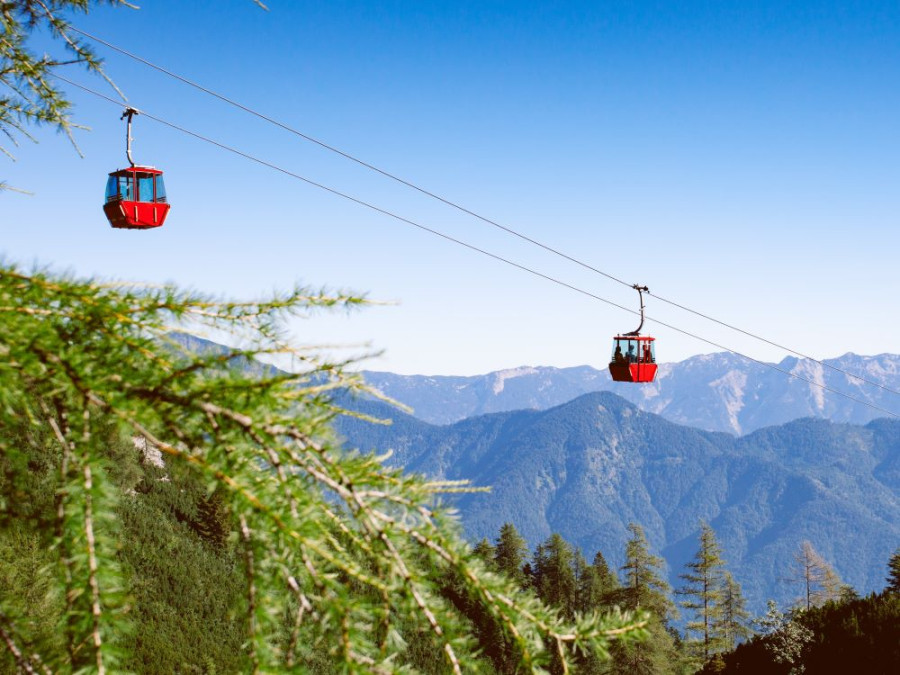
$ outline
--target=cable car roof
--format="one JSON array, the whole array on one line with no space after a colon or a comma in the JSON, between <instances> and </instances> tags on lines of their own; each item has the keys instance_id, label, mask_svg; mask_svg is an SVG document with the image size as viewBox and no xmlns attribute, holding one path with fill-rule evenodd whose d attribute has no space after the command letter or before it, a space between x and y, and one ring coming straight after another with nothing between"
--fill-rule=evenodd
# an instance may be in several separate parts
<instances>
[{"instance_id":1,"label":"cable car roof","mask_svg":"<svg viewBox=\"0 0 900 675\"><path fill-rule=\"evenodd\" d=\"M163 174L163 171L150 166L141 166L135 165L135 166L123 169L119 169L109 174L111 176L116 175L136 172L153 174L154 175L159 175Z\"/></svg>"}]
</instances>

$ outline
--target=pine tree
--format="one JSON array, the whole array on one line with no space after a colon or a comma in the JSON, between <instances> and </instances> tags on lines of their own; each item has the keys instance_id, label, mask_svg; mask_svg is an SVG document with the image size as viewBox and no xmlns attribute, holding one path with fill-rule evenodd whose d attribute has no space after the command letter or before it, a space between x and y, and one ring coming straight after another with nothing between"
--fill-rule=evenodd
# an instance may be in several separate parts
<instances>
[{"instance_id":1,"label":"pine tree","mask_svg":"<svg viewBox=\"0 0 900 675\"><path fill-rule=\"evenodd\" d=\"M512 523L507 522L502 525L494 549L494 564L497 570L519 584L520 588L524 588L526 584L526 577L523 570L528 550L527 543Z\"/></svg>"},{"instance_id":2,"label":"pine tree","mask_svg":"<svg viewBox=\"0 0 900 675\"><path fill-rule=\"evenodd\" d=\"M724 637L718 629L722 616L724 562L714 531L706 522L700 522L700 546L693 560L686 565L689 571L679 576L687 583L678 593L687 598L681 602L682 607L693 613L693 619L686 624L686 631L701 634L703 660L707 662L712 654L722 650L725 644Z\"/></svg>"},{"instance_id":3,"label":"pine tree","mask_svg":"<svg viewBox=\"0 0 900 675\"><path fill-rule=\"evenodd\" d=\"M890 558L888 563L887 590L891 592L900 594L900 547L899 547Z\"/></svg>"}]
</instances>

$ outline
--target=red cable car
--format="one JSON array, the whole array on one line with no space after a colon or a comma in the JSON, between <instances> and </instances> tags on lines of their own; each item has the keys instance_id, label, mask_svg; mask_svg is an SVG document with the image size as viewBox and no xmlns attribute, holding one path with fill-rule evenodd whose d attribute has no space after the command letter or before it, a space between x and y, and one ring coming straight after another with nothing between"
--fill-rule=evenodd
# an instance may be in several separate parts
<instances>
[{"instance_id":1,"label":"red cable car","mask_svg":"<svg viewBox=\"0 0 900 675\"><path fill-rule=\"evenodd\" d=\"M627 382L646 383L654 381L658 369L655 356L654 337L639 335L644 321L644 305L642 292L650 290L645 286L632 286L639 292L641 323L635 331L615 336L612 359L609 365L609 370L613 380L620 382Z\"/></svg>"},{"instance_id":2,"label":"red cable car","mask_svg":"<svg viewBox=\"0 0 900 675\"><path fill-rule=\"evenodd\" d=\"M123 113L122 118L128 117L126 154L131 167L116 171L109 174L106 190L106 199L103 209L111 227L119 229L148 229L162 226L168 214L170 207L166 197L162 171L152 167L135 165L131 156L131 123L133 115L138 114L136 110L129 108Z\"/></svg>"}]
</instances>

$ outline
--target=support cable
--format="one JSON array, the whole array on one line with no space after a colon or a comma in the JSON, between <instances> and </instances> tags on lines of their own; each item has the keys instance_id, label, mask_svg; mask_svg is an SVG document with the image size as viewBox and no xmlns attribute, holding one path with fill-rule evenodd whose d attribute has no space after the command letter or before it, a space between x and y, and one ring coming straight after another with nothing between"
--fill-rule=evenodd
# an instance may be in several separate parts
<instances>
[{"instance_id":1,"label":"support cable","mask_svg":"<svg viewBox=\"0 0 900 675\"><path fill-rule=\"evenodd\" d=\"M427 226L339 190L322 184L267 161L153 115L143 110L134 109L142 116L179 132L276 171L376 212L513 267L598 301L639 316L639 312L571 284ZM775 364L765 362L666 322L646 316L647 320L669 329L783 374L893 417L900 419L900 414L785 369ZM121 103L103 94L57 74L51 76L120 107Z\"/></svg>"},{"instance_id":2,"label":"support cable","mask_svg":"<svg viewBox=\"0 0 900 675\"><path fill-rule=\"evenodd\" d=\"M559 250L478 213L353 155L223 95L94 35L71 26L71 30L179 81L312 143L420 193L566 260L627 287L632 287L632 284ZM900 397L899 391L783 345L659 295L651 294L658 300L665 303L799 357L813 362L860 382L874 386Z\"/></svg>"}]
</instances>

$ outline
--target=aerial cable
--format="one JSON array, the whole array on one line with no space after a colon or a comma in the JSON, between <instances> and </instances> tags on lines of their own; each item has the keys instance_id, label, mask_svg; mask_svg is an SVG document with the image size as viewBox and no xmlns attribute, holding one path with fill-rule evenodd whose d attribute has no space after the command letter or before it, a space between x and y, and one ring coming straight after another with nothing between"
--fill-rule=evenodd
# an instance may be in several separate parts
<instances>
[{"instance_id":1,"label":"aerial cable","mask_svg":"<svg viewBox=\"0 0 900 675\"><path fill-rule=\"evenodd\" d=\"M427 226L339 190L322 184L267 161L175 124L142 110L134 109L142 116L187 135L244 158L369 209L461 246L578 293L635 315L640 316L639 312L581 288ZM776 364L765 362L661 320L645 316L647 320L669 329L783 374L893 417L900 418L900 414L780 367ZM120 107L121 103L101 93L54 73L51 76Z\"/></svg>"},{"instance_id":2,"label":"aerial cable","mask_svg":"<svg viewBox=\"0 0 900 675\"><path fill-rule=\"evenodd\" d=\"M628 282L555 248L473 211L453 201L428 190L327 143L221 94L92 34L74 27L70 29L115 51L233 106L355 163L477 219L531 244L624 286L633 287ZM829 363L703 313L659 295L652 294L657 300L782 350L859 381L900 396L900 392L885 385L847 371Z\"/></svg>"},{"instance_id":3,"label":"aerial cable","mask_svg":"<svg viewBox=\"0 0 900 675\"><path fill-rule=\"evenodd\" d=\"M70 29L113 50L222 101L353 162L457 210L566 260L627 287L632 287L632 284L542 242L471 210L457 203L376 166L340 149L223 95L94 35L74 27ZM657 300L799 357L808 360L860 382L868 384L899 396L899 391L796 350L661 296L652 294Z\"/></svg>"}]
</instances>

